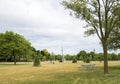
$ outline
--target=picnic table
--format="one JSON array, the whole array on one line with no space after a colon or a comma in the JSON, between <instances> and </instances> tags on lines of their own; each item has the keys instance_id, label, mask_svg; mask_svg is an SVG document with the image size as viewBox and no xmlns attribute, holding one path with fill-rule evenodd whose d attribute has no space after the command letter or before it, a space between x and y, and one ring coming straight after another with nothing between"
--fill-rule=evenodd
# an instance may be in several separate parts
<instances>
[{"instance_id":1,"label":"picnic table","mask_svg":"<svg viewBox=\"0 0 120 84\"><path fill-rule=\"evenodd\" d=\"M95 64L83 64L82 66L81 64L81 69L89 70L94 69L95 69Z\"/></svg>"}]
</instances>

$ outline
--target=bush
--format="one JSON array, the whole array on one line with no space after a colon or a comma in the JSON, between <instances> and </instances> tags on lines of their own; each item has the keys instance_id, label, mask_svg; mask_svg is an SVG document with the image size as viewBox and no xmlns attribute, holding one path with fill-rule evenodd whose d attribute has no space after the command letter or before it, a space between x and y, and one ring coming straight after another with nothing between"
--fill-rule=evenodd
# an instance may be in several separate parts
<instances>
[{"instance_id":1,"label":"bush","mask_svg":"<svg viewBox=\"0 0 120 84\"><path fill-rule=\"evenodd\" d=\"M77 58L74 57L72 61L72 63L77 63Z\"/></svg>"},{"instance_id":2,"label":"bush","mask_svg":"<svg viewBox=\"0 0 120 84\"><path fill-rule=\"evenodd\" d=\"M39 57L36 56L34 60L34 62L33 66L40 66L40 62Z\"/></svg>"},{"instance_id":3,"label":"bush","mask_svg":"<svg viewBox=\"0 0 120 84\"><path fill-rule=\"evenodd\" d=\"M59 59L59 62L63 62L63 60L61 59Z\"/></svg>"},{"instance_id":4,"label":"bush","mask_svg":"<svg viewBox=\"0 0 120 84\"><path fill-rule=\"evenodd\" d=\"M90 59L88 58L87 57L86 63L90 63Z\"/></svg>"}]
</instances>

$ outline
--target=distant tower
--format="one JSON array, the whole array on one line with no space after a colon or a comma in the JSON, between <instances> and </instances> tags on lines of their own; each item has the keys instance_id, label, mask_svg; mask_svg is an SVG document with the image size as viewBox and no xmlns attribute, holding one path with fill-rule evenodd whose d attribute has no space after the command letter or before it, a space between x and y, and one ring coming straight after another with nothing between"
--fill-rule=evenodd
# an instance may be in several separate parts
<instances>
[{"instance_id":1,"label":"distant tower","mask_svg":"<svg viewBox=\"0 0 120 84\"><path fill-rule=\"evenodd\" d=\"M62 61L66 61L65 60L63 52L63 44L61 49L62 55Z\"/></svg>"}]
</instances>

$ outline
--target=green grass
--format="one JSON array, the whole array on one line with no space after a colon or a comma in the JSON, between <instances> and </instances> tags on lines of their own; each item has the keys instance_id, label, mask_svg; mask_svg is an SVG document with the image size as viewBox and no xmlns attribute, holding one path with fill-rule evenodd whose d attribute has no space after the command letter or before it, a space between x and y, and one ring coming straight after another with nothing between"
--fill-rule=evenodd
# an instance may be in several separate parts
<instances>
[{"instance_id":1,"label":"green grass","mask_svg":"<svg viewBox=\"0 0 120 84\"><path fill-rule=\"evenodd\" d=\"M42 62L40 67L33 67L33 63L18 63L17 65L13 65L13 63L0 63L0 84L120 84L120 79L119 81L120 75L120 61L115 61L117 62L109 62L109 72L110 74L106 76L103 73L103 63L95 62L91 62L94 64L96 64L97 68L94 70L83 70L79 68L83 63L84 62L80 62L73 64L75 63L67 62L61 63L55 62L55 64L50 64L50 62Z\"/></svg>"}]
</instances>

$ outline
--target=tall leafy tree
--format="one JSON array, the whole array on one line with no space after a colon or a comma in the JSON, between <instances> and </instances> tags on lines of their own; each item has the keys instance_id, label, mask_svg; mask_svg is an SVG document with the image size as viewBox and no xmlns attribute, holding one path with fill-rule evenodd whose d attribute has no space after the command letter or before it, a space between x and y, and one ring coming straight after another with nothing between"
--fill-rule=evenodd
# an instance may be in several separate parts
<instances>
[{"instance_id":1,"label":"tall leafy tree","mask_svg":"<svg viewBox=\"0 0 120 84\"><path fill-rule=\"evenodd\" d=\"M85 50L81 50L77 55L78 58L82 57L84 62L87 60L87 52Z\"/></svg>"},{"instance_id":2,"label":"tall leafy tree","mask_svg":"<svg viewBox=\"0 0 120 84\"><path fill-rule=\"evenodd\" d=\"M73 56L69 54L67 54L63 57L65 57L65 60L72 60Z\"/></svg>"},{"instance_id":3,"label":"tall leafy tree","mask_svg":"<svg viewBox=\"0 0 120 84\"><path fill-rule=\"evenodd\" d=\"M79 18L83 20L87 23L86 27L88 28L86 32L84 33L88 35L97 34L97 35L101 42L103 48L104 56L104 74L108 74L108 59L107 55L108 47L109 44L108 39L112 36L112 32L114 34L113 30L114 31L119 26L117 26L120 21L120 20L117 14L115 13L118 13L120 6L120 0L66 0L68 1L63 1L63 5L67 8L71 10L72 10L71 13L73 15L77 17L75 18Z\"/></svg>"},{"instance_id":4,"label":"tall leafy tree","mask_svg":"<svg viewBox=\"0 0 120 84\"><path fill-rule=\"evenodd\" d=\"M50 54L48 50L46 49L45 49L41 50L41 52L42 58L46 58L46 60L49 60L50 58Z\"/></svg>"},{"instance_id":5,"label":"tall leafy tree","mask_svg":"<svg viewBox=\"0 0 120 84\"><path fill-rule=\"evenodd\" d=\"M90 55L92 58L92 60L94 60L95 54L96 53L92 51L91 50Z\"/></svg>"},{"instance_id":6,"label":"tall leafy tree","mask_svg":"<svg viewBox=\"0 0 120 84\"><path fill-rule=\"evenodd\" d=\"M29 55L30 57L32 50L31 44L23 37L23 36L18 34L11 31L7 31L4 33L0 33L0 56L1 54L4 58L9 59L10 58L14 60L14 64L16 65L16 61L20 58L28 58Z\"/></svg>"}]
</instances>

